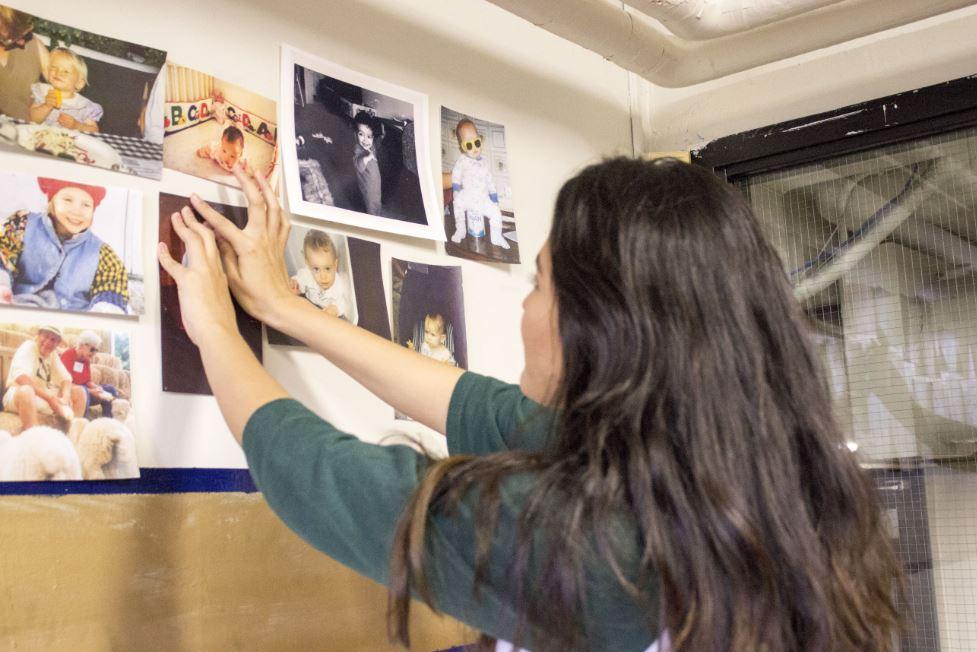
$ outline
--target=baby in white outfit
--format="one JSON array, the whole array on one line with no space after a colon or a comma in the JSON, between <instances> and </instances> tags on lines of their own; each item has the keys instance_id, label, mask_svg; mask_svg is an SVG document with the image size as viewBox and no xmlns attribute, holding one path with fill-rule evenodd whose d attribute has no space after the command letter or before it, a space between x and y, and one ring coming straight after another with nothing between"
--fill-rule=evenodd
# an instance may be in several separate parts
<instances>
[{"instance_id":1,"label":"baby in white outfit","mask_svg":"<svg viewBox=\"0 0 977 652\"><path fill-rule=\"evenodd\" d=\"M351 312L345 279L338 270L339 260L336 247L329 234L311 228L303 240L303 253L306 264L291 279L291 288L293 293L302 296L332 316L348 319Z\"/></svg>"}]
</instances>

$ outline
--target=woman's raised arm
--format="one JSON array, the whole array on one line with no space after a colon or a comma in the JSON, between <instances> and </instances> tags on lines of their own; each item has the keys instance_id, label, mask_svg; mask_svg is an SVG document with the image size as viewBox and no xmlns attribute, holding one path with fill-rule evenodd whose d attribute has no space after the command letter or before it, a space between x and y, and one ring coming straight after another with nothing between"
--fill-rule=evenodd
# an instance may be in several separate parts
<instances>
[{"instance_id":1,"label":"woman's raised arm","mask_svg":"<svg viewBox=\"0 0 977 652\"><path fill-rule=\"evenodd\" d=\"M191 199L194 207L216 232L224 269L235 297L248 312L268 325L304 342L393 407L441 433L445 432L448 408L453 390L463 370L434 361L340 319L330 316L291 292L284 260L284 251L290 226L272 189L259 171L244 171L239 165L233 170L248 200L248 222L244 229L239 228L195 195Z\"/></svg>"}]
</instances>

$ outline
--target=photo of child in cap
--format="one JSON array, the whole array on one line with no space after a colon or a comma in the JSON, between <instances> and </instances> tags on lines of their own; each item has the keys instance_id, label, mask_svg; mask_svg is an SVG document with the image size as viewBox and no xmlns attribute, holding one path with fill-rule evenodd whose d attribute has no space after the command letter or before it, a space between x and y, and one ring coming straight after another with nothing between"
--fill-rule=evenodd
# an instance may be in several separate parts
<instances>
[{"instance_id":1,"label":"photo of child in cap","mask_svg":"<svg viewBox=\"0 0 977 652\"><path fill-rule=\"evenodd\" d=\"M126 190L50 178L0 173L0 215L9 215L0 225L0 301L22 306L60 310L128 314L141 312L141 276L132 273L136 266L123 262L123 254L138 254L141 225L138 216L141 203ZM129 277L137 282L137 301L133 302ZM105 220L97 234L94 226L97 220ZM112 245L99 233L112 240ZM131 212L136 219L127 219Z\"/></svg>"}]
</instances>

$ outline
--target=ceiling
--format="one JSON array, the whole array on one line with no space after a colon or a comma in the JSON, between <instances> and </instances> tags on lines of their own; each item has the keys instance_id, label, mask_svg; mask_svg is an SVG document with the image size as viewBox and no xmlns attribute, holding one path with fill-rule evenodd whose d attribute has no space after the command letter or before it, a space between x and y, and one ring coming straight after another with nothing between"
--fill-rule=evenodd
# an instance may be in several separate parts
<instances>
[{"instance_id":1,"label":"ceiling","mask_svg":"<svg viewBox=\"0 0 977 652\"><path fill-rule=\"evenodd\" d=\"M630 0L487 0L496 5L548 31L588 49L661 87L685 87L904 25L976 4L975 0Z\"/></svg>"}]
</instances>

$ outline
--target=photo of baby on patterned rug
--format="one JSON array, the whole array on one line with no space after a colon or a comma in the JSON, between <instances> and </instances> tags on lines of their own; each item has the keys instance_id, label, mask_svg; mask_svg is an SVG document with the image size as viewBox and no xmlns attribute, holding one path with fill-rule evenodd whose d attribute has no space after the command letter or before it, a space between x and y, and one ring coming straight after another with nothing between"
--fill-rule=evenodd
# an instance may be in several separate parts
<instances>
[{"instance_id":1,"label":"photo of baby on patterned rug","mask_svg":"<svg viewBox=\"0 0 977 652\"><path fill-rule=\"evenodd\" d=\"M161 178L163 129L161 70L166 58L164 51L81 30L0 5L0 31L6 39L0 52L0 143L80 163L155 179Z\"/></svg>"},{"instance_id":2,"label":"photo of baby on patterned rug","mask_svg":"<svg viewBox=\"0 0 977 652\"><path fill-rule=\"evenodd\" d=\"M128 335L118 332L41 324L0 323L0 365L4 370L0 419L0 482L60 480L101 480L139 477L135 438L135 416L131 408L131 373Z\"/></svg>"},{"instance_id":3,"label":"photo of baby on patterned rug","mask_svg":"<svg viewBox=\"0 0 977 652\"><path fill-rule=\"evenodd\" d=\"M212 391L206 378L198 349L186 333L182 321L176 283L166 271L159 266L162 373L162 391L210 395ZM159 242L165 243L174 259L182 260L186 252L185 246L172 228L170 216L190 204L189 198L160 192L159 199ZM262 361L261 322L246 313L237 302L233 301L239 331L258 359ZM247 208L209 202L212 207L242 229L247 223Z\"/></svg>"},{"instance_id":4,"label":"photo of baby on patterned rug","mask_svg":"<svg viewBox=\"0 0 977 652\"><path fill-rule=\"evenodd\" d=\"M304 216L388 232L436 240L443 240L432 180L429 174L427 96L284 46L282 52L282 152L290 210Z\"/></svg>"},{"instance_id":5,"label":"photo of baby on patterned rug","mask_svg":"<svg viewBox=\"0 0 977 652\"><path fill-rule=\"evenodd\" d=\"M142 243L142 193L124 188L85 184L72 181L0 171L0 303L29 308L136 315L144 313Z\"/></svg>"},{"instance_id":6,"label":"photo of baby on patterned rug","mask_svg":"<svg viewBox=\"0 0 977 652\"><path fill-rule=\"evenodd\" d=\"M166 168L236 187L241 187L231 172L235 163L245 164L263 173L275 188L278 176L278 159L276 114L278 110L274 101L204 73L168 62L166 68L166 88L164 112L164 140L163 157Z\"/></svg>"},{"instance_id":7,"label":"photo of baby on patterned rug","mask_svg":"<svg viewBox=\"0 0 977 652\"><path fill-rule=\"evenodd\" d=\"M445 248L449 255L469 259L513 263L520 262L507 154L505 129L502 125L474 118L443 107L441 112L442 191L444 204Z\"/></svg>"},{"instance_id":8,"label":"photo of baby on patterned rug","mask_svg":"<svg viewBox=\"0 0 977 652\"><path fill-rule=\"evenodd\" d=\"M388 339L390 335L389 318L383 289L379 244L330 231L293 224L285 252L286 265L293 293L304 298L327 314L346 320ZM267 333L269 344L303 346L301 342L269 327Z\"/></svg>"}]
</instances>

